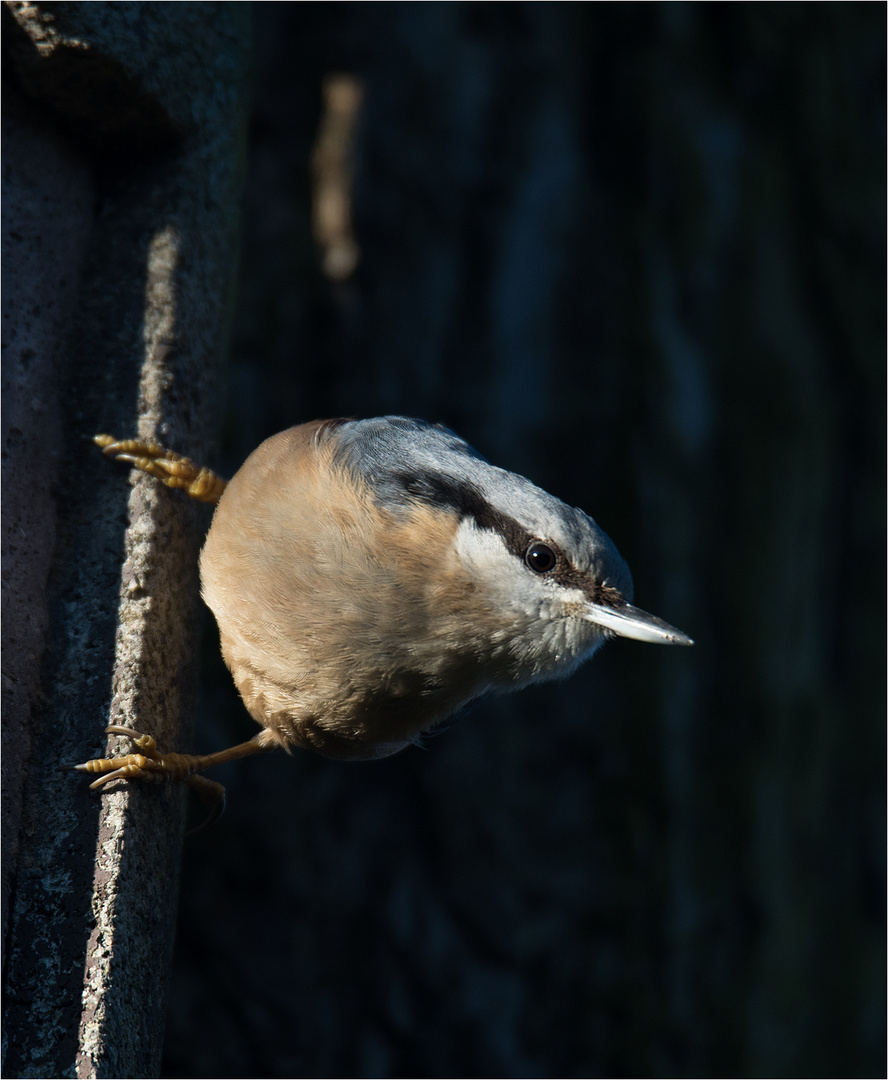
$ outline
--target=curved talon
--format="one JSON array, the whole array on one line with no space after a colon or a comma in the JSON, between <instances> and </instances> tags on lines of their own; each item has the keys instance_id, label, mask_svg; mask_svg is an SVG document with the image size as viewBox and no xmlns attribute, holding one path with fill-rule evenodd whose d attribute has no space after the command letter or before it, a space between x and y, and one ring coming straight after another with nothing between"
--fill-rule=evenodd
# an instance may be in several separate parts
<instances>
[{"instance_id":1,"label":"curved talon","mask_svg":"<svg viewBox=\"0 0 888 1080\"><path fill-rule=\"evenodd\" d=\"M102 448L104 454L115 458L159 479L168 487L182 489L189 497L202 502L217 503L228 482L211 470L197 465L184 455L180 455L152 441L132 440L118 440L107 433L94 436L93 441Z\"/></svg>"},{"instance_id":2,"label":"curved talon","mask_svg":"<svg viewBox=\"0 0 888 1080\"><path fill-rule=\"evenodd\" d=\"M172 460L180 456L153 441L133 439L127 440L119 440L115 437L108 434L100 434L93 437L93 441L102 448L104 453L109 456L138 453L149 457L153 459L166 457Z\"/></svg>"},{"instance_id":3,"label":"curved talon","mask_svg":"<svg viewBox=\"0 0 888 1080\"><path fill-rule=\"evenodd\" d=\"M112 771L107 772L89 785L90 790L95 790L107 783L116 779L127 779L137 777L144 779L149 779L148 770L150 766L149 760L140 755L130 755L117 759L99 759L86 763L86 766L119 766ZM86 771L100 771L97 769L88 767ZM81 769L85 766L75 766L75 768Z\"/></svg>"},{"instance_id":4,"label":"curved talon","mask_svg":"<svg viewBox=\"0 0 888 1080\"><path fill-rule=\"evenodd\" d=\"M155 740L152 736L143 734L134 729L127 726L114 724L106 727L105 733L123 736L131 739L136 745L140 747L145 754L157 760L160 759Z\"/></svg>"}]
</instances>

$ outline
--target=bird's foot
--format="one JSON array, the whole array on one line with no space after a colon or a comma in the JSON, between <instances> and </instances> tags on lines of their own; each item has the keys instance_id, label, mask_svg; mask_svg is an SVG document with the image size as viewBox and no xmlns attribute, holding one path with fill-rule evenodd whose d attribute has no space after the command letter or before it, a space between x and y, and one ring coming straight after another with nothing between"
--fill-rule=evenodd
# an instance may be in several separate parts
<instances>
[{"instance_id":1,"label":"bird's foot","mask_svg":"<svg viewBox=\"0 0 888 1080\"><path fill-rule=\"evenodd\" d=\"M90 789L97 789L112 781L120 779L135 779L151 783L183 782L198 792L202 801L210 807L208 818L194 832L200 831L217 820L225 809L225 789L221 784L195 774L217 762L219 755L160 754L155 739L122 725L111 725L106 730L107 734L122 735L131 739L139 751L119 757L94 759L72 767L79 771L103 774L90 785Z\"/></svg>"},{"instance_id":2,"label":"bird's foot","mask_svg":"<svg viewBox=\"0 0 888 1080\"><path fill-rule=\"evenodd\" d=\"M118 440L111 435L103 434L94 437L94 441L106 455L111 456L159 479L169 487L183 489L187 495L198 501L217 503L228 482L211 470L197 465L188 458L169 450L154 442L138 440Z\"/></svg>"}]
</instances>

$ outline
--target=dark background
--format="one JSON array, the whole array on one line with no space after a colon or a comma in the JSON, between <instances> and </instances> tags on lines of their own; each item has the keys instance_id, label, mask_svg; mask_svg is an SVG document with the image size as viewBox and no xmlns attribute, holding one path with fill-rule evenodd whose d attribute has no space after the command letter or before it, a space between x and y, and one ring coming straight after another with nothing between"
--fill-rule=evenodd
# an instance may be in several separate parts
<instances>
[{"instance_id":1,"label":"dark background","mask_svg":"<svg viewBox=\"0 0 888 1080\"><path fill-rule=\"evenodd\" d=\"M220 471L229 475L264 437L313 417L402 413L448 423L497 464L518 471L598 519L634 569L637 602L695 637L692 651L615 641L575 678L486 705L436 739L380 764L341 764L302 753L255 759L220 770L230 808L217 828L187 843L164 1072L169 1077L884 1076L884 335L884 4L257 3L256 87L240 273ZM352 156L357 270L337 281L324 273L312 226L312 155L322 117L322 80L335 71L352 75L364 90ZM254 729L222 665L208 616L207 668L196 742L204 752L250 737Z\"/></svg>"}]
</instances>

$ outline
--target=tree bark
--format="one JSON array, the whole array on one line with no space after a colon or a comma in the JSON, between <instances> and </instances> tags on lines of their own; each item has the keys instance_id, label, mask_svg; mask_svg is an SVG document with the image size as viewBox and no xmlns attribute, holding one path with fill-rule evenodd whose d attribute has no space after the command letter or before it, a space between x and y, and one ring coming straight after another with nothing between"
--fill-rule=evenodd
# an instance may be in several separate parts
<instances>
[{"instance_id":1,"label":"tree bark","mask_svg":"<svg viewBox=\"0 0 888 1080\"><path fill-rule=\"evenodd\" d=\"M126 787L90 794L83 776L63 767L106 753L105 724L122 723L154 735L164 749L187 745L197 642L197 552L208 515L151 481L104 461L89 437L100 432L159 439L205 455L217 434L218 388L230 310L246 109L249 13L244 4L146 4L11 3L4 5L4 335L3 339L4 791L4 1076L144 1077L158 1073L177 898L182 808L176 789Z\"/></svg>"}]
</instances>

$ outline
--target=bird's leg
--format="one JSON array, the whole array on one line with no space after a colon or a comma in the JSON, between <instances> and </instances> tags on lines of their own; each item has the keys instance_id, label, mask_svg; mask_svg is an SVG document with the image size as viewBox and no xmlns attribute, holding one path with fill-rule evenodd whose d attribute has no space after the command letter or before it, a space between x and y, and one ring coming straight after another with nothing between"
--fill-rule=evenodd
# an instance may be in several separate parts
<instances>
[{"instance_id":1,"label":"bird's leg","mask_svg":"<svg viewBox=\"0 0 888 1080\"><path fill-rule=\"evenodd\" d=\"M161 754L158 750L154 738L122 725L111 725L106 729L106 733L130 737L140 752L114 758L94 759L72 767L79 771L103 774L89 786L96 789L111 781L119 779L136 779L151 783L184 782L197 791L202 801L211 807L210 815L200 829L213 822L221 815L225 805L225 790L222 785L196 774L210 767L270 749L261 743L259 735L248 741L218 752L206 755L197 755L173 753Z\"/></svg>"},{"instance_id":2,"label":"bird's leg","mask_svg":"<svg viewBox=\"0 0 888 1080\"><path fill-rule=\"evenodd\" d=\"M159 479L169 487L182 489L194 500L217 504L228 482L209 469L197 465L188 458L169 450L154 442L137 440L118 440L108 434L96 435L93 441L103 449L103 453L119 461L128 462L136 468Z\"/></svg>"}]
</instances>

